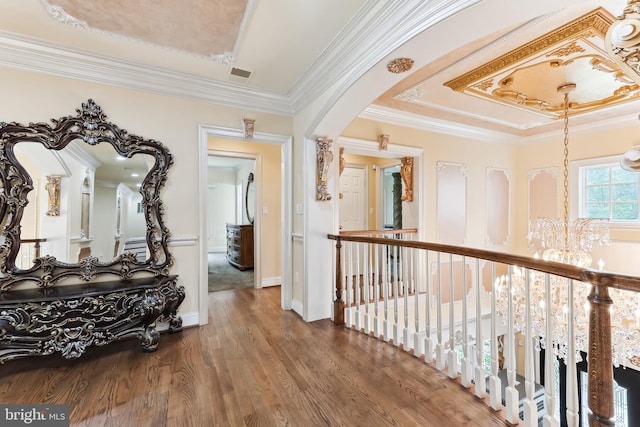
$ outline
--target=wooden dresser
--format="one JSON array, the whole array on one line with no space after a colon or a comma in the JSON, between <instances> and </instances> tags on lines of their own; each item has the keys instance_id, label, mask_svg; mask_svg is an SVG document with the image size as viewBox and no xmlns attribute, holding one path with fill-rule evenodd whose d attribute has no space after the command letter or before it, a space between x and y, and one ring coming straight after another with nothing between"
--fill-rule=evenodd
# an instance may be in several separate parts
<instances>
[{"instance_id":1,"label":"wooden dresser","mask_svg":"<svg viewBox=\"0 0 640 427\"><path fill-rule=\"evenodd\" d=\"M253 225L247 225L227 224L227 259L230 264L241 270L252 269L254 266L254 238Z\"/></svg>"}]
</instances>

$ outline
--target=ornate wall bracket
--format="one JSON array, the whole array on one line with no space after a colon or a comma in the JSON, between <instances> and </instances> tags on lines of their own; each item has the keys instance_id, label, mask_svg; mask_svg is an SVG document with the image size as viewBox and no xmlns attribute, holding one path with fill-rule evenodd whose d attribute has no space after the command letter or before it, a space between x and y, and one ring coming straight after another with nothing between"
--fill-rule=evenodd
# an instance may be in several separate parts
<instances>
[{"instance_id":1,"label":"ornate wall bracket","mask_svg":"<svg viewBox=\"0 0 640 427\"><path fill-rule=\"evenodd\" d=\"M316 200L321 201L327 201L332 199L332 197L327 190L327 184L330 165L333 159L333 154L331 151L331 147L333 140L325 137L321 137L316 140L316 168L317 166L316 175Z\"/></svg>"},{"instance_id":2,"label":"ornate wall bracket","mask_svg":"<svg viewBox=\"0 0 640 427\"><path fill-rule=\"evenodd\" d=\"M59 176L53 175L51 176L46 176L47 182L45 185L45 189L48 195L48 209L46 212L47 216L60 216L60 197L61 187L60 189L61 177Z\"/></svg>"},{"instance_id":3,"label":"ornate wall bracket","mask_svg":"<svg viewBox=\"0 0 640 427\"><path fill-rule=\"evenodd\" d=\"M378 139L379 145L379 150L381 151L385 151L387 150L390 136L387 134L380 134Z\"/></svg>"},{"instance_id":4,"label":"ornate wall bracket","mask_svg":"<svg viewBox=\"0 0 640 427\"><path fill-rule=\"evenodd\" d=\"M411 157L403 157L401 161L400 173L404 184L404 194L402 197L402 201L411 202L413 201L413 167L414 159Z\"/></svg>"},{"instance_id":5,"label":"ornate wall bracket","mask_svg":"<svg viewBox=\"0 0 640 427\"><path fill-rule=\"evenodd\" d=\"M249 119L245 118L243 119L243 123L244 135L245 139L252 139L254 136L255 119Z\"/></svg>"}]
</instances>

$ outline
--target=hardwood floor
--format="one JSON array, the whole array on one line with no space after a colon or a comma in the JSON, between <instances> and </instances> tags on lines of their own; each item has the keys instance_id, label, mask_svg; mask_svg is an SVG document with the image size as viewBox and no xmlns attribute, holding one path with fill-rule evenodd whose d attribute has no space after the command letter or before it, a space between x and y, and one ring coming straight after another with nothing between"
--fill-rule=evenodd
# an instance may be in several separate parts
<instances>
[{"instance_id":1,"label":"hardwood floor","mask_svg":"<svg viewBox=\"0 0 640 427\"><path fill-rule=\"evenodd\" d=\"M79 360L71 362L55 357L22 359L0 366L0 403L67 403L71 409L71 426L155 427L169 426L483 426L507 425L501 412L495 413L483 402L431 366L393 346L333 324L328 320L305 323L295 313L282 311L279 306L280 289L276 287L259 290L249 289L217 292L209 295L209 325L202 327L185 329L182 333L162 336L156 353L143 353L137 340L130 340L91 350Z\"/></svg>"}]
</instances>

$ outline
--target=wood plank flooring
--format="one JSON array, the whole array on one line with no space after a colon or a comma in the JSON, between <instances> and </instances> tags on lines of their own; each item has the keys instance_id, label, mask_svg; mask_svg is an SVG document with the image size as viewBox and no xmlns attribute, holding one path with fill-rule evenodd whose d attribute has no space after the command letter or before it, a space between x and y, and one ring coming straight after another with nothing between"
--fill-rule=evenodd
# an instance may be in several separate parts
<instances>
[{"instance_id":1,"label":"wood plank flooring","mask_svg":"<svg viewBox=\"0 0 640 427\"><path fill-rule=\"evenodd\" d=\"M280 289L276 287L259 290L248 289L217 292L209 295L209 322L207 326L187 329L176 335L162 335L158 352L142 353L138 340L129 340L91 350L79 360L70 362L57 357L28 358L0 365L0 403L67 403L71 409L71 425L116 427L233 426L506 426L502 412L494 412L483 402L431 366L393 346L333 324L328 320L305 323L295 313L283 311L279 307Z\"/></svg>"}]
</instances>

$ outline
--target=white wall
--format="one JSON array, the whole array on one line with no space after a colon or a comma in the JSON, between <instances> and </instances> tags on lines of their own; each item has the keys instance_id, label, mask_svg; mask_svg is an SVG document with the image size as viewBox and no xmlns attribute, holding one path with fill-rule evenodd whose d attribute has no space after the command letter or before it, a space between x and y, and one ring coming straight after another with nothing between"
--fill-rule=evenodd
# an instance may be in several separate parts
<instances>
[{"instance_id":1,"label":"white wall","mask_svg":"<svg viewBox=\"0 0 640 427\"><path fill-rule=\"evenodd\" d=\"M94 239L91 245L91 255L98 258L103 262L108 261L114 258L114 250L116 226L116 188L113 186L104 186L96 185L94 188L94 198L92 216L91 214L92 235Z\"/></svg>"},{"instance_id":2,"label":"white wall","mask_svg":"<svg viewBox=\"0 0 640 427\"><path fill-rule=\"evenodd\" d=\"M180 276L179 283L185 286L186 297L179 311L185 316L185 325L206 322L206 313L199 318L198 308L199 270L206 267L200 265L198 238L199 222L198 218L199 204L206 201L206 194L198 195L198 125L203 124L242 129L242 119L248 113L243 110L119 88L7 68L0 68L0 89L7 100L11 101L0 104L0 118L5 122L15 121L25 124L31 122L47 122L52 118L75 114L75 110L91 97L101 107L110 121L133 134L155 139L163 143L174 156L174 164L169 172L167 182L162 194L165 207L165 222L178 244L170 243L170 250L176 259L171 272ZM291 118L251 111L251 116L256 119L256 130L281 135L292 135L292 122Z\"/></svg>"}]
</instances>

